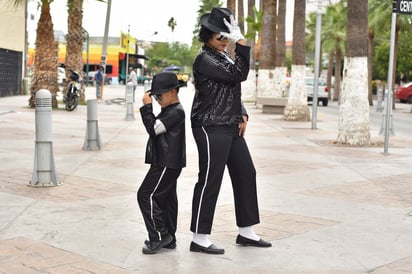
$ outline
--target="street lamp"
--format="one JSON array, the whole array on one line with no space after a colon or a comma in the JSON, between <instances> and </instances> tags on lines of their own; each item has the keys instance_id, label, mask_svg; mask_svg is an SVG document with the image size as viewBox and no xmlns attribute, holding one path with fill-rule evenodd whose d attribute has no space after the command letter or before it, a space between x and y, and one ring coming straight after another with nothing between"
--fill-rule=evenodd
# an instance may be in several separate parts
<instances>
[{"instance_id":1,"label":"street lamp","mask_svg":"<svg viewBox=\"0 0 412 274\"><path fill-rule=\"evenodd\" d=\"M321 32L322 12L323 14L322 5L322 0L318 0L317 3L317 11L316 24L315 47L315 66L314 79L312 107L313 108L312 119L312 129L316 129L317 116L318 94L318 84L320 61L320 52L321 36Z\"/></svg>"}]
</instances>

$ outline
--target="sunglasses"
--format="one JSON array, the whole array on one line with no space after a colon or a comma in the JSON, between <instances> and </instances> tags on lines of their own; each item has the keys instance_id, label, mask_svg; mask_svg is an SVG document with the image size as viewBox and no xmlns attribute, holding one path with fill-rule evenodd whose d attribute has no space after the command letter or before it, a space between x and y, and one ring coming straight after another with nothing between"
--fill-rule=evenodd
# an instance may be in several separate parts
<instances>
[{"instance_id":1,"label":"sunglasses","mask_svg":"<svg viewBox=\"0 0 412 274\"><path fill-rule=\"evenodd\" d=\"M153 93L152 97L157 101L160 102L162 99L162 95L161 94L157 95L154 95Z\"/></svg>"},{"instance_id":2,"label":"sunglasses","mask_svg":"<svg viewBox=\"0 0 412 274\"><path fill-rule=\"evenodd\" d=\"M215 38L217 39L215 40L222 41L229 39L225 36L221 34L216 34Z\"/></svg>"}]
</instances>

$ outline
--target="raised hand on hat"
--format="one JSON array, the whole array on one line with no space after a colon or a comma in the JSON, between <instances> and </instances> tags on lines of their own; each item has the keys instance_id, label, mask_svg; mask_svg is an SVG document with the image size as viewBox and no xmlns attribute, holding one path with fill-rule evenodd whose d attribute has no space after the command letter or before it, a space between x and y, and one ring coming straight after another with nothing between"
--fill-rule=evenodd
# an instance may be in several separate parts
<instances>
[{"instance_id":1,"label":"raised hand on hat","mask_svg":"<svg viewBox=\"0 0 412 274\"><path fill-rule=\"evenodd\" d=\"M241 32L239 27L233 16L234 15L230 15L230 23L225 19L227 18L223 18L224 22L224 23L227 27L229 31L230 32L220 32L220 34L226 37L230 40L234 41L235 43L239 41L239 40L243 40L245 39Z\"/></svg>"}]
</instances>

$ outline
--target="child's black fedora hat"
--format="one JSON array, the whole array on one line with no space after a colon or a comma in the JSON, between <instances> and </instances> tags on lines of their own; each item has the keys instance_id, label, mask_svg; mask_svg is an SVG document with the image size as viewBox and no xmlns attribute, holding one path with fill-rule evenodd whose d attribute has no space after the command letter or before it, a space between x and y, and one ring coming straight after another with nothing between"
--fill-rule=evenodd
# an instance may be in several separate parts
<instances>
[{"instance_id":1,"label":"child's black fedora hat","mask_svg":"<svg viewBox=\"0 0 412 274\"><path fill-rule=\"evenodd\" d=\"M233 13L229 10L231 9L223 8L218 8L214 7L210 13L207 13L201 16L200 21L201 25L206 28L215 33L225 32L229 32L229 31L223 20L225 18L229 23L230 21L230 16Z\"/></svg>"},{"instance_id":2,"label":"child's black fedora hat","mask_svg":"<svg viewBox=\"0 0 412 274\"><path fill-rule=\"evenodd\" d=\"M154 75L153 78L151 85L151 89L147 91L146 92L150 91L152 95L155 95L164 93L168 91L182 86L182 85L179 81L176 74L172 72L161 72L159 73Z\"/></svg>"}]
</instances>

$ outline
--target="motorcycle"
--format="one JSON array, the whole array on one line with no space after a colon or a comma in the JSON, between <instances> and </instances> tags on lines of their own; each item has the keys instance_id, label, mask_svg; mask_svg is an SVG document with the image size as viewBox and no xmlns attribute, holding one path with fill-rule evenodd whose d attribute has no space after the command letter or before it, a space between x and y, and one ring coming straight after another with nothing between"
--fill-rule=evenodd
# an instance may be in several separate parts
<instances>
[{"instance_id":1,"label":"motorcycle","mask_svg":"<svg viewBox=\"0 0 412 274\"><path fill-rule=\"evenodd\" d=\"M64 97L65 109L68 111L72 111L78 106L79 98L79 93L81 89L80 74L73 70L70 70L70 83L69 83L67 91Z\"/></svg>"}]
</instances>

